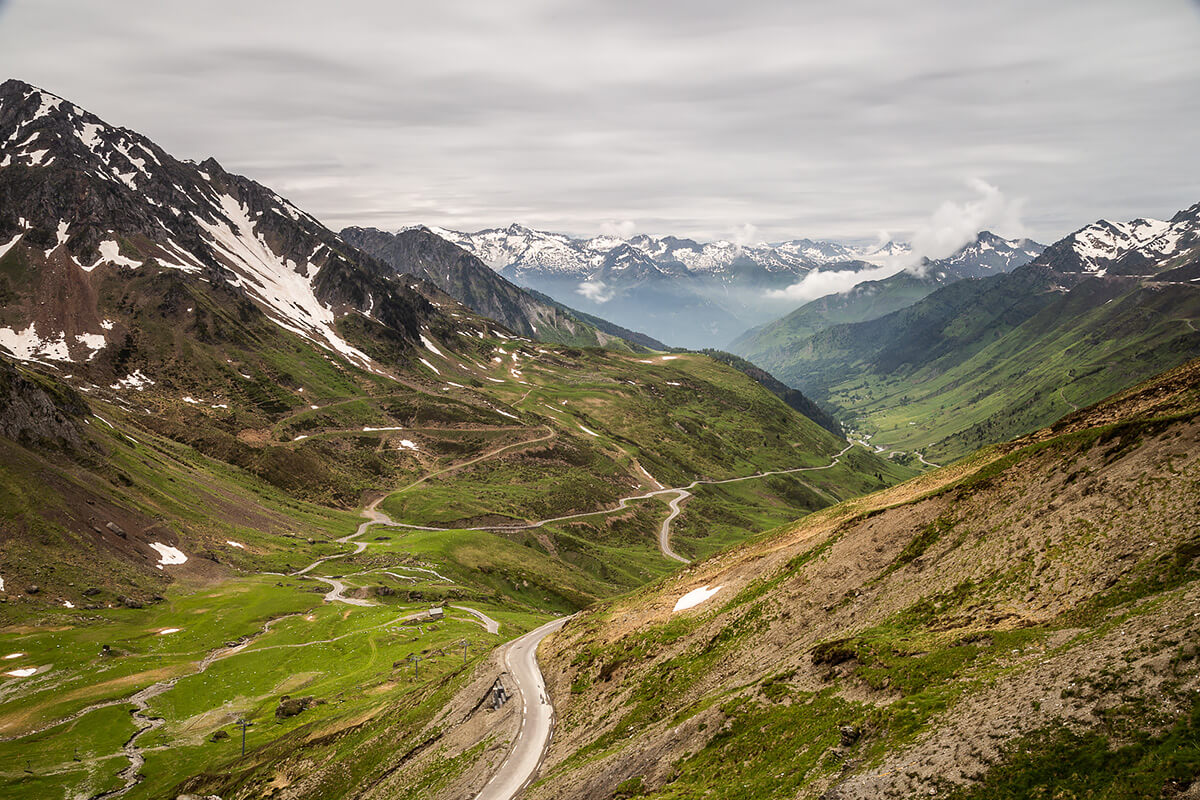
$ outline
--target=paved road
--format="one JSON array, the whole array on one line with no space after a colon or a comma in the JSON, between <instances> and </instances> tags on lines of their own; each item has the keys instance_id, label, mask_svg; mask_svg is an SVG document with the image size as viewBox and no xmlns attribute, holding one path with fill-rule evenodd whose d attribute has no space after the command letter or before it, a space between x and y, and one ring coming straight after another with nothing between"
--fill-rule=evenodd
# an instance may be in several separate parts
<instances>
[{"instance_id":1,"label":"paved road","mask_svg":"<svg viewBox=\"0 0 1200 800\"><path fill-rule=\"evenodd\" d=\"M511 682L520 695L522 704L520 728L509 755L481 792L476 796L476 800L514 800L537 773L549 743L553 727L553 708L547 697L544 682L536 660L536 648L546 636L560 629L570 617L565 617L554 620L508 644L503 659Z\"/></svg>"},{"instance_id":2,"label":"paved road","mask_svg":"<svg viewBox=\"0 0 1200 800\"><path fill-rule=\"evenodd\" d=\"M572 515L515 526L488 526L469 528L465 530L526 530L543 526L550 523L609 513L625 508L631 502L659 496L675 496L669 501L670 515L661 523L658 535L658 544L664 557L683 563L691 561L674 551L670 544L670 525L682 512L681 504L693 495L691 489L701 485L718 485L756 479L771 476L829 469L839 463L841 458L854 446L851 442L825 465L764 472L724 480L696 480L683 487L663 488L639 495L620 499L616 508ZM362 513L367 519L351 534L335 540L344 544L353 542L355 549L352 553L343 553L321 558L290 575L297 576L306 574L324 562L364 552L369 543L357 540L370 526L379 525L424 530L443 530L439 528L398 523L379 510L378 506L384 498L380 497L365 507ZM340 602L357 606L375 605L369 601L345 597L346 587L340 580L328 577L310 576L330 586L331 590L325 596L326 602ZM414 567L406 568L429 573L443 580L450 580L431 570ZM496 633L489 625L496 622L483 618L489 632ZM930 466L937 466L927 462L918 454L922 461ZM476 460L496 454L497 450ZM420 480L406 488L418 485ZM509 445L501 450L518 445Z\"/></svg>"},{"instance_id":3,"label":"paved road","mask_svg":"<svg viewBox=\"0 0 1200 800\"><path fill-rule=\"evenodd\" d=\"M368 519L359 525L355 532L336 540L337 543L345 544L353 542L355 548L353 552L342 553L320 558L303 568L288 574L292 576L305 575L316 567L325 562L361 553L367 548L368 542L354 541L373 525L395 525L386 514L377 510L377 506L385 498L381 497L370 503L361 514ZM332 589L323 597L326 602L338 602L358 606L371 606L375 604L365 600L345 597L346 585L337 579L318 576L310 576L315 580L329 585Z\"/></svg>"},{"instance_id":4,"label":"paved road","mask_svg":"<svg viewBox=\"0 0 1200 800\"><path fill-rule=\"evenodd\" d=\"M693 494L685 489L675 489L676 497L669 502L671 513L663 522L660 527L658 541L661 553L666 557L684 563L690 563L689 559L680 555L671 548L669 540L671 523L681 512L680 504Z\"/></svg>"},{"instance_id":5,"label":"paved road","mask_svg":"<svg viewBox=\"0 0 1200 800\"><path fill-rule=\"evenodd\" d=\"M378 510L378 506L385 497L381 496L364 508L361 514L367 518L352 534L334 540L342 544L353 543L355 547L354 551L322 557L303 568L288 574L292 576L305 575L318 566L326 562L361 553L368 547L368 542L356 541L370 527L376 525L395 527L407 527L393 521L387 514ZM311 578L328 585L332 588L324 597L326 602L338 602L359 606L371 606L376 604L369 601L345 597L346 586L340 579L312 575ZM404 565L396 569L424 572L450 584L454 581L433 570L419 567ZM404 576L389 572L384 572L400 579L411 579Z\"/></svg>"},{"instance_id":6,"label":"paved road","mask_svg":"<svg viewBox=\"0 0 1200 800\"><path fill-rule=\"evenodd\" d=\"M673 551L669 545L669 525L680 513L679 504L691 495L690 489L703 485L719 485L757 479L772 476L793 474L803 472L827 470L837 465L845 454L854 446L853 441L832 458L829 464L812 467L803 467L761 472L739 477L719 480L696 480L685 486L664 488L637 495L620 498L615 507L596 511L584 512L516 525L501 525L449 528L392 522L388 523L393 526L415 530L434 531L459 530L474 531L521 531L535 529L550 524L595 516L612 514L627 508L631 502L662 496L676 495L669 505L673 511L660 528L659 537L660 549L664 556L687 563L691 563Z\"/></svg>"},{"instance_id":7,"label":"paved road","mask_svg":"<svg viewBox=\"0 0 1200 800\"><path fill-rule=\"evenodd\" d=\"M756 473L751 475L721 480L696 480L684 487L662 489L633 499L639 499L659 495L676 494L669 504L671 512L661 525L658 538L660 550L665 557L684 563L690 563L690 560L680 555L671 548L669 543L670 525L681 512L680 504L693 495L689 490L701 485L717 485L738 482L776 475L783 475L801 472L827 470L838 464L840 460L855 444L851 443L834 456L829 464L813 467L805 467Z\"/></svg>"},{"instance_id":8,"label":"paved road","mask_svg":"<svg viewBox=\"0 0 1200 800\"><path fill-rule=\"evenodd\" d=\"M499 634L500 623L475 609L469 607L453 605L449 607L466 612L479 620L489 634Z\"/></svg>"},{"instance_id":9,"label":"paved road","mask_svg":"<svg viewBox=\"0 0 1200 800\"><path fill-rule=\"evenodd\" d=\"M324 600L329 603L338 602L363 607L373 606L377 604L363 599L352 598L344 596L347 587L341 580L337 579L318 576L312 576L313 579L327 584L332 587L330 591L324 595Z\"/></svg>"},{"instance_id":10,"label":"paved road","mask_svg":"<svg viewBox=\"0 0 1200 800\"><path fill-rule=\"evenodd\" d=\"M376 509L385 497L381 496L364 508L361 515L368 519L359 525L355 532L334 540L338 543L345 544L353 541L356 549L351 553L342 553L329 556L318 559L302 569L289 573L289 576L297 576L306 574L324 562L362 553L368 547L368 542L354 541L370 527L374 525L397 526L386 514Z\"/></svg>"},{"instance_id":11,"label":"paved road","mask_svg":"<svg viewBox=\"0 0 1200 800\"><path fill-rule=\"evenodd\" d=\"M926 460L925 457L919 452L914 451L914 453L920 462L925 465L934 468L940 468L942 465Z\"/></svg>"}]
</instances>

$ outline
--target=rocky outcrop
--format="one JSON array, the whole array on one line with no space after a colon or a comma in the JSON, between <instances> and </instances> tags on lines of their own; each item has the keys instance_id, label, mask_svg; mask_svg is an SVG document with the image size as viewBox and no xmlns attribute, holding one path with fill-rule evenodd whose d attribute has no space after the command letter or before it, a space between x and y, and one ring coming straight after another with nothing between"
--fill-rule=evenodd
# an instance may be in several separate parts
<instances>
[{"instance_id":1,"label":"rocky outcrop","mask_svg":"<svg viewBox=\"0 0 1200 800\"><path fill-rule=\"evenodd\" d=\"M44 379L31 380L6 361L0 358L0 435L27 445L49 445L71 449L82 448L82 439L75 419L87 413L87 407L82 398L67 386L53 385Z\"/></svg>"}]
</instances>

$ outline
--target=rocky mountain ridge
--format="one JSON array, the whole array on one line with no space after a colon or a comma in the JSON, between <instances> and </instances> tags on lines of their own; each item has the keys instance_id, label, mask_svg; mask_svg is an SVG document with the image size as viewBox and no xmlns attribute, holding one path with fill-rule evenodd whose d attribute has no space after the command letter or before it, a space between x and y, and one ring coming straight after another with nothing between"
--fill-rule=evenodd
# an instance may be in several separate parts
<instances>
[{"instance_id":1,"label":"rocky mountain ridge","mask_svg":"<svg viewBox=\"0 0 1200 800\"><path fill-rule=\"evenodd\" d=\"M1007 273L944 285L911 305L863 322L853 320L788 336L785 330L766 328L740 340L734 349L814 399L835 409L849 426L887 437L876 442L907 450L933 445L934 458L962 455L980 446L1029 431L1075 407L1085 405L1199 354L1200 285L1187 273L1199 253L1197 206L1177 213L1169 224L1140 220L1122 224L1096 223L1061 239L1032 261Z\"/></svg>"},{"instance_id":2,"label":"rocky mountain ridge","mask_svg":"<svg viewBox=\"0 0 1200 800\"><path fill-rule=\"evenodd\" d=\"M177 160L140 134L108 124L66 100L14 79L0 86L0 257L10 265L4 277L4 307L0 312L0 343L17 357L86 362L129 332L101 314L95 303L98 288L110 275L132 276L165 270L249 300L277 325L373 370L381 368L337 331L337 322L349 314L362 314L391 329L397 335L417 344L421 325L439 314L422 295L394 277L394 270L351 247L309 215L266 187L227 172L212 158L198 164Z\"/></svg>"},{"instance_id":3,"label":"rocky mountain ridge","mask_svg":"<svg viewBox=\"0 0 1200 800\"><path fill-rule=\"evenodd\" d=\"M735 349L751 346L751 342L782 340L794 342L836 324L867 321L909 306L942 286L968 278L979 278L1010 271L1030 261L1042 253L1045 246L1028 239L1007 240L989 231L981 231L974 239L946 258L934 260L924 259L919 264L882 279L862 282L844 292L827 295L809 302L785 316L766 325L746 332L730 345Z\"/></svg>"},{"instance_id":4,"label":"rocky mountain ridge","mask_svg":"<svg viewBox=\"0 0 1200 800\"><path fill-rule=\"evenodd\" d=\"M513 284L462 248L422 228L409 229L393 234L371 228L349 227L338 233L343 240L392 266L397 272L415 275L429 282L475 311L500 322L516 333L551 343L596 346L620 345L622 334L602 321L586 322L559 305L539 299L526 290ZM631 340L647 341L645 337L632 334ZM649 346L664 349L662 344L651 340Z\"/></svg>"}]
</instances>

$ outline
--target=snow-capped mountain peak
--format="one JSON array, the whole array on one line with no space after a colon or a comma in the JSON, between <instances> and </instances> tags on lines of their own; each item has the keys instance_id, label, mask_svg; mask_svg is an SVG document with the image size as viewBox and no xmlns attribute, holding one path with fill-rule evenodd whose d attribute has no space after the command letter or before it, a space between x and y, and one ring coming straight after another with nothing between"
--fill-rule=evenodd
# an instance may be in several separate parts
<instances>
[{"instance_id":1,"label":"snow-capped mountain peak","mask_svg":"<svg viewBox=\"0 0 1200 800\"><path fill-rule=\"evenodd\" d=\"M1127 223L1101 219L1069 236L1071 248L1078 257L1085 272L1103 272L1106 267L1129 251L1140 247L1161 235L1169 227L1167 222L1140 218Z\"/></svg>"},{"instance_id":2,"label":"snow-capped mountain peak","mask_svg":"<svg viewBox=\"0 0 1200 800\"><path fill-rule=\"evenodd\" d=\"M746 268L759 275L778 275L780 280L797 280L813 268L830 264L873 259L880 260L907 252L907 246L890 242L881 247L854 247L838 243L799 239L773 244L740 244L724 240L702 243L686 238L639 234L626 239L608 233L581 239L534 229L515 223L505 228L465 232L430 227L432 232L464 248L497 270L520 281L522 276L535 275L585 281L594 279L598 272L614 267L608 256L625 246L637 251L655 265L654 274L694 275L723 282L744 278Z\"/></svg>"},{"instance_id":3,"label":"snow-capped mountain peak","mask_svg":"<svg viewBox=\"0 0 1200 800\"><path fill-rule=\"evenodd\" d=\"M413 315L393 307L382 296L394 292L383 280L391 271L349 247L316 220L278 194L250 180L226 172L214 159L198 163L176 159L137 132L111 125L58 96L14 79L0 85L0 198L0 250L22 247L66 282L88 281L95 270L178 270L214 284L223 282L247 295L277 324L373 370L370 359L335 331L334 321L346 313L374 308L377 314L396 312L397 319ZM77 318L58 323L69 343L73 338L102 347L109 333L97 327L100 321ZM66 355L72 359L85 355L71 344Z\"/></svg>"},{"instance_id":4,"label":"snow-capped mountain peak","mask_svg":"<svg viewBox=\"0 0 1200 800\"><path fill-rule=\"evenodd\" d=\"M984 277L988 275L1007 272L1032 260L1041 254L1047 247L1028 239L1007 239L988 231L980 231L974 239L946 258L931 261L927 259L923 261L923 268L926 274L942 273L944 278L949 275L955 279Z\"/></svg>"},{"instance_id":5,"label":"snow-capped mountain peak","mask_svg":"<svg viewBox=\"0 0 1200 800\"><path fill-rule=\"evenodd\" d=\"M1200 254L1200 204L1175 214L1169 222L1145 217L1124 222L1101 219L1078 230L1048 248L1041 261L1063 274L1097 275L1151 276L1193 262Z\"/></svg>"}]
</instances>

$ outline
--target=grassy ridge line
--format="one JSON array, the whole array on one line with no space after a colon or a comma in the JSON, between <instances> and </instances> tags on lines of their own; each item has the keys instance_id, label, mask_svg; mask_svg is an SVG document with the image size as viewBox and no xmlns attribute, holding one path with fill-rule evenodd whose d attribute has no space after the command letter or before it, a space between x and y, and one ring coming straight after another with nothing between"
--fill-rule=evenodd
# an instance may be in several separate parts
<instances>
[{"instance_id":1,"label":"grassy ridge line","mask_svg":"<svg viewBox=\"0 0 1200 800\"><path fill-rule=\"evenodd\" d=\"M1194 478L1197 364L1076 417L1077 432L1045 432L869 497L813 514L791 530L744 544L671 578L589 611L547 645L551 690L564 715L547 776L531 796L552 796L567 784L576 797L609 797L617 784L626 797L685 797L702 788L745 797L818 796L841 770L846 797L926 794L932 779L921 754L907 769L896 753L921 745L927 726L961 704L990 702L987 686L1006 681L1057 694L1060 671L1029 681L1041 651L1055 641L1054 665L1082 665L1101 681L1100 653L1139 655L1117 686L1139 686L1136 669L1158 670L1180 639L1141 648L1165 624L1176 629L1197 605L1191 572L1172 549L1195 547L1182 537L1188 526L1169 531L1137 521L1108 540L1143 554L1115 591L1091 595L1091 617L1071 611L1077 601L1055 599L1064 567L1089 563L1066 555L1072 548L1090 551L1099 544L1058 532L1053 572L1037 581L1018 560L1000 560L1014 571L987 574L988 550L1031 536L1020 528L1021 505L1003 522L973 521L1004 514L1031 484L1041 494L1087 502L1087 484L1104 480L1099 468L1131 470L1150 479L1141 509L1162 509L1172 520L1187 506L1170 486L1189 457ZM695 614L670 615L673 598L698 585L725 586L721 596ZM1051 606L1028 622L1012 621L1013 591L1023 593L1030 580L1040 583L1039 603ZM1200 681L1181 650L1179 681L1162 689L1172 699ZM1050 705L1028 704L1026 731L1053 719ZM1120 717L1130 729L1157 724L1135 707ZM839 743L838 724L853 727L852 744ZM980 714L964 711L955 718L956 731ZM1140 631L1127 643L1122 637L1123 623ZM1071 475L1057 468L1065 458L1076 462ZM1143 623L1138 602L1167 594L1146 607ZM1076 505L1067 505L1060 516L1074 519ZM1089 632L1062 640L1082 623ZM1031 510L1046 502L1040 495L1026 503ZM1096 519L1120 520L1105 508ZM1070 587L1087 598L1087 584ZM1015 492L1002 503L993 494Z\"/></svg>"}]
</instances>

